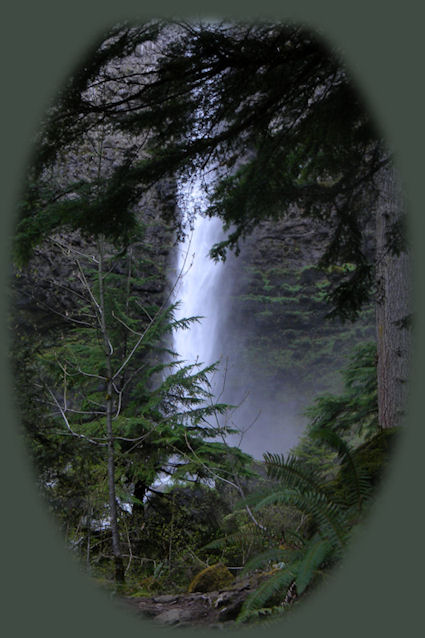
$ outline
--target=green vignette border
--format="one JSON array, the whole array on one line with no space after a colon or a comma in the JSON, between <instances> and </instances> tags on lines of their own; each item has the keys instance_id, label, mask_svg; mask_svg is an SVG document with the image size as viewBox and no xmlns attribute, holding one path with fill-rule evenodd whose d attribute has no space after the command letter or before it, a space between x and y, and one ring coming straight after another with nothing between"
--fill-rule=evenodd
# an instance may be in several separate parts
<instances>
[{"instance_id":1,"label":"green vignette border","mask_svg":"<svg viewBox=\"0 0 425 638\"><path fill-rule=\"evenodd\" d=\"M424 433L419 426L421 373L423 366L422 316L423 304L419 273L423 271L418 243L424 231L420 218L420 119L422 95L418 95L419 61L420 17L416 7L409 16L409 0L394 11L393 3L358 1L356 9L326 0L317 5L313 0L293 2L248 2L232 8L222 2L202 4L203 16L230 15L237 17L289 17L319 30L330 39L335 35L340 46L347 51L346 61L377 111L377 118L400 157L400 168L406 187L415 251L415 299L417 324L411 386L412 394L410 425L366 531L355 543L344 564L333 580L285 624L270 624L267 629L274 636L286 628L298 635L325 633L330 637L338 635L343 627L346 636L357 636L363 630L377 628L391 637L416 622L419 616L420 569L414 566L422 559L419 547L423 518L419 519L420 455ZM2 364L1 375L3 430L2 480L4 512L2 539L6 564L3 599L6 612L0 622L18 636L27 631L46 636L55 635L58 629L66 636L101 632L102 636L156 634L164 631L119 612L83 578L62 552L60 539L51 526L31 484L31 469L24 459L16 435L16 422L10 394L11 381L7 370L7 294L2 294ZM2 291L6 289L9 271L9 237L12 231L13 210L30 148L30 136L56 89L78 61L78 57L102 28L123 18L155 17L152 11L144 14L140 4L132 0L122 0L118 13L112 2L88 6L79 1L68 7L45 1L27 7L19 1L9 8L3 24L5 49L3 60L7 66L5 81L7 99L2 107L5 142L3 178L7 196L2 217ZM174 15L176 6L169 1L156 3L157 15ZM196 15L199 11L195 3L179 2L178 15ZM393 517L395 507L400 515Z\"/></svg>"}]
</instances>

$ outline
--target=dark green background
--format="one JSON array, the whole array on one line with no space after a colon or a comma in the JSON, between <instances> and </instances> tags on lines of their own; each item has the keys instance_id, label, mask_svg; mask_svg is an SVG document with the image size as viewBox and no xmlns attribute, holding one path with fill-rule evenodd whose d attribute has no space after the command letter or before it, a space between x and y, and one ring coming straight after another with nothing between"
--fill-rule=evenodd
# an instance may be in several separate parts
<instances>
[{"instance_id":1,"label":"dark green background","mask_svg":"<svg viewBox=\"0 0 425 638\"><path fill-rule=\"evenodd\" d=\"M415 266L414 296L417 318L411 386L412 394L408 431L402 442L389 477L364 534L355 543L338 575L285 625L271 625L270 635L338 637L415 635L422 624L424 555L423 482L424 431L422 413L424 354L423 319L424 298L422 285L424 228L422 208L425 180L423 154L424 143L423 38L423 13L417 1L394 2L357 0L353 2L322 0L219 2L147 2L131 0L92 2L77 0L67 3L49 1L29 3L18 0L3 11L1 31L1 185L2 205L0 237L1 310L1 480L1 562L0 581L2 585L0 625L5 624L7 636L123 636L127 637L165 633L115 610L76 570L62 550L62 545L35 493L30 466L19 444L7 369L7 282L10 271L9 240L12 232L13 210L25 169L31 139L49 99L100 29L120 19L176 15L275 17L293 18L321 31L330 40L340 46L356 80L396 154L408 197Z\"/></svg>"}]
</instances>

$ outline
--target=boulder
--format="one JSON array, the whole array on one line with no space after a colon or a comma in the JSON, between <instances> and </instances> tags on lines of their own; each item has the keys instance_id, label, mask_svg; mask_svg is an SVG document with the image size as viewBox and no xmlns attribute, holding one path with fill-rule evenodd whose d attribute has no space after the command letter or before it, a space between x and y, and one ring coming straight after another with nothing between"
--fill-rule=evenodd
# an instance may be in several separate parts
<instances>
[{"instance_id":1,"label":"boulder","mask_svg":"<svg viewBox=\"0 0 425 638\"><path fill-rule=\"evenodd\" d=\"M205 592L218 591L231 585L234 580L234 577L226 566L221 563L217 563L206 568L197 574L189 585L188 592Z\"/></svg>"}]
</instances>

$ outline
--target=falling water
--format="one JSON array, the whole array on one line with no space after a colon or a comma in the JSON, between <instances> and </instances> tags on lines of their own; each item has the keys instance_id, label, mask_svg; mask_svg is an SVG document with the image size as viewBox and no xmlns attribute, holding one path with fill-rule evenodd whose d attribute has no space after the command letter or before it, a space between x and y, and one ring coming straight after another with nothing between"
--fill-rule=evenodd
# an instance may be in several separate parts
<instances>
[{"instance_id":1,"label":"falling water","mask_svg":"<svg viewBox=\"0 0 425 638\"><path fill-rule=\"evenodd\" d=\"M209 218L197 213L193 221L193 228L179 248L176 271L179 278L175 290L175 299L179 301L178 318L200 317L200 321L192 323L190 330L180 330L175 333L174 340L174 349L187 364L196 362L205 366L214 363L217 352L217 344L218 338L217 329L220 310L220 279L224 266L223 262L214 262L208 254L213 244L220 238L222 233L220 220L216 218Z\"/></svg>"},{"instance_id":2,"label":"falling water","mask_svg":"<svg viewBox=\"0 0 425 638\"><path fill-rule=\"evenodd\" d=\"M215 399L238 407L227 415L227 424L241 433L228 437L227 443L238 446L260 460L265 451L288 452L296 443L302 426L292 396L285 397L285 405L282 405L282 384L276 387L254 382L249 370L241 368L241 351L244 347L245 330L243 325L236 326L229 310L234 279L240 276L240 262L234 255L229 255L225 262L215 262L208 256L212 246L224 238L221 221L217 218L209 218L202 213L207 203L198 182L194 181L189 185L181 186L179 205L185 223L191 227L183 242L179 242L174 273L174 285L173 301L179 303L176 319L200 317L199 321L191 324L189 329L175 331L173 347L181 360L188 364L197 363L204 367L219 361L218 370L213 380L212 387Z\"/></svg>"}]
</instances>

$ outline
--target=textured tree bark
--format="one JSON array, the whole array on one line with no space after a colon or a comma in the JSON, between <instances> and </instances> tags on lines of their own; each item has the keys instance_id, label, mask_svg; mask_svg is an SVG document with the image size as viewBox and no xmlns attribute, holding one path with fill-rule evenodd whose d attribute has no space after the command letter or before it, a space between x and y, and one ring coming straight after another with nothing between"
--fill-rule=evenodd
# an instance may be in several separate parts
<instances>
[{"instance_id":1,"label":"textured tree bark","mask_svg":"<svg viewBox=\"0 0 425 638\"><path fill-rule=\"evenodd\" d=\"M407 383L408 379L411 340L410 329L406 322L411 313L411 272L409 255L405 252L396 255L389 245L389 234L400 217L404 214L401 187L393 168L385 168L381 173L379 181L380 192L377 209L376 232L376 257L377 261L376 276L376 304L377 350L378 414L380 427L385 428L401 425L406 408L408 389Z\"/></svg>"}]
</instances>

